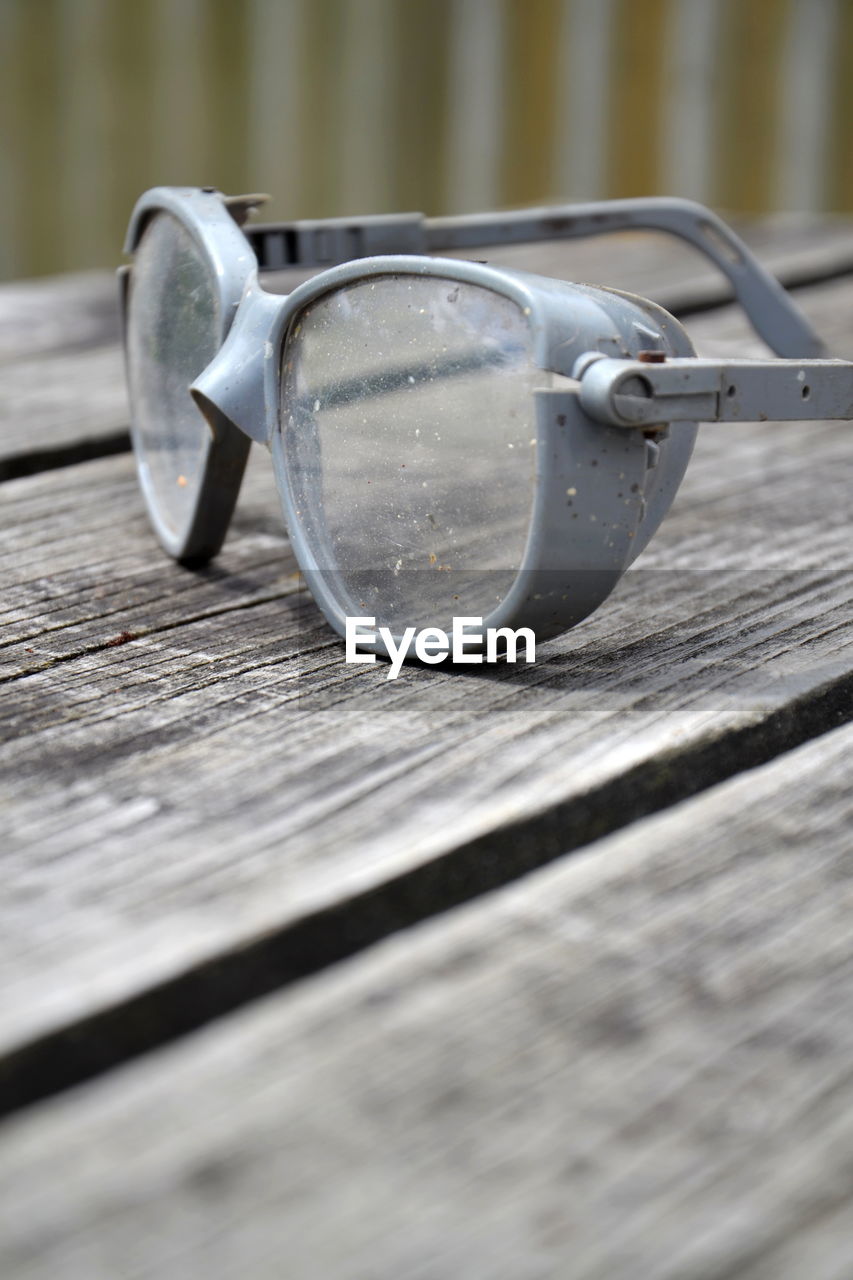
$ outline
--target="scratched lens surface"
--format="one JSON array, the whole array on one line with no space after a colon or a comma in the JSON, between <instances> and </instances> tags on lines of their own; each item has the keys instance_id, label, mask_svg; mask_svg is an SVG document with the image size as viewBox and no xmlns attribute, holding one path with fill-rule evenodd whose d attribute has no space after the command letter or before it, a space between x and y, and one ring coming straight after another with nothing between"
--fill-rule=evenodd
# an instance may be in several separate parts
<instances>
[{"instance_id":1,"label":"scratched lens surface","mask_svg":"<svg viewBox=\"0 0 853 1280\"><path fill-rule=\"evenodd\" d=\"M219 301L210 268L193 239L173 216L160 212L148 224L135 255L129 301L127 334L128 376L132 405L133 441L143 486L168 531L180 536L191 521L211 437L209 427L189 395L189 386L215 355L220 341Z\"/></svg>"},{"instance_id":2,"label":"scratched lens surface","mask_svg":"<svg viewBox=\"0 0 853 1280\"><path fill-rule=\"evenodd\" d=\"M503 600L522 563L531 517L535 475L535 390L546 378L533 364L531 331L526 317L516 303L486 288L439 278L402 275L363 280L321 297L301 313L284 348L281 417L288 481L301 532L317 565L327 576L345 613L375 616L380 626L446 626L455 615L488 616Z\"/></svg>"}]
</instances>

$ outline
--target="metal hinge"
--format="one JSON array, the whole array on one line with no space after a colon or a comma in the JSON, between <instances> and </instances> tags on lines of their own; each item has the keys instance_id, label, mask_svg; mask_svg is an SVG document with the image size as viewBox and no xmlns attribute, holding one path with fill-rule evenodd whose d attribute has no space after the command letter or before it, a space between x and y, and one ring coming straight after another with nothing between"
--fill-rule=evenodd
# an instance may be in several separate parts
<instances>
[{"instance_id":1,"label":"metal hinge","mask_svg":"<svg viewBox=\"0 0 853 1280\"><path fill-rule=\"evenodd\" d=\"M615 359L592 351L579 358L575 366L581 403L588 416L607 424L629 427L644 427L680 421L728 422L811 420L840 420L853 418L853 364L840 360L724 360L693 357L669 358L655 352L656 361Z\"/></svg>"}]
</instances>

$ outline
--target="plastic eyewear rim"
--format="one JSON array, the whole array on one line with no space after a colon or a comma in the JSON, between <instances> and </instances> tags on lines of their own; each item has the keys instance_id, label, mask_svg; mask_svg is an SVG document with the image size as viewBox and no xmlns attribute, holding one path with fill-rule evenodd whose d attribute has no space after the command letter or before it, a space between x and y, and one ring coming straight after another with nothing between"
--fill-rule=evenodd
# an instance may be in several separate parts
<instances>
[{"instance_id":1,"label":"plastic eyewear rim","mask_svg":"<svg viewBox=\"0 0 853 1280\"><path fill-rule=\"evenodd\" d=\"M426 257L363 259L331 267L285 296L266 292L260 282L254 246L265 243L262 237L280 234L280 227L255 228L250 240L240 227L231 201L212 190L161 188L146 192L135 208L128 234L127 251L134 251L148 219L160 212L172 214L190 234L217 282L221 307L222 334L218 352L193 385L198 402L205 396L206 374L221 360L237 328L263 333L265 354L272 343L273 357L263 360L263 378L257 378L242 422L208 395L204 408L212 433L193 518L183 539L162 527L151 493L142 487L154 528L166 550L184 562L209 558L222 545L251 439L270 443L283 512L293 548L317 603L333 627L343 634L340 602L327 592L304 540L288 477L278 418L282 352L290 323L304 305L346 282L405 268L415 274L459 280L489 288L529 309L536 362L544 371L555 367L545 353L548 326L536 312L547 277L531 277L537 288L520 283L520 273L461 260ZM729 260L729 279L743 267L757 267L748 250L728 247L714 225L716 221L737 247L741 242L709 211L680 200L609 202L592 208L622 207L619 217L639 209L637 225L683 232L664 223L682 217L711 230L712 245ZM488 625L508 625L508 620L527 622L532 611L529 591L525 596L520 585L523 575L537 571L529 565L540 519L541 491L536 485L524 557L515 585ZM757 275L783 295L788 328L792 313L814 349L820 341L777 282L759 267ZM468 237L488 225L505 215L487 215L483 218L432 220L437 232L461 226ZM634 556L629 557L581 616L585 616L602 601ZM672 322L683 336L684 331L668 314L645 299L632 299ZM568 629L579 616L545 628L549 634ZM691 439L674 484L680 483L692 446ZM693 351L687 338L687 346L670 354L687 355ZM569 376L567 362L555 371ZM658 518L648 527L649 538L659 523ZM621 224L594 230L622 230ZM314 229L325 224L292 224ZM628 297L606 290L612 299ZM246 197L242 213L255 198ZM552 211L531 211L540 218ZM226 467L214 465L227 458Z\"/></svg>"},{"instance_id":2,"label":"plastic eyewear rim","mask_svg":"<svg viewBox=\"0 0 853 1280\"><path fill-rule=\"evenodd\" d=\"M215 556L221 547L239 491L251 441L224 423L205 423L211 429L205 447L196 501L183 527L175 530L161 512L161 500L145 459L145 450L136 424L128 345L133 303L133 267L120 269L120 305L126 374L131 409L130 432L139 481L149 518L160 543L173 558L188 565L203 563ZM218 307L218 352L225 343L246 284L258 270L255 256L218 192L188 188L157 188L145 193L135 205L124 251L135 253L150 222L159 215L171 216L188 235L204 264Z\"/></svg>"}]
</instances>

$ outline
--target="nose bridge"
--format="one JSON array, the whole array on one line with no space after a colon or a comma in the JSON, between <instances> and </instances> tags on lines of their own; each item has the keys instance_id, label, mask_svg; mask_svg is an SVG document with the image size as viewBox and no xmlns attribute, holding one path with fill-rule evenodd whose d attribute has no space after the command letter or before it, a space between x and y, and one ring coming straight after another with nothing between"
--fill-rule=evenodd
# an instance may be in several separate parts
<instances>
[{"instance_id":1,"label":"nose bridge","mask_svg":"<svg viewBox=\"0 0 853 1280\"><path fill-rule=\"evenodd\" d=\"M268 363L274 358L272 338L276 320L286 300L284 296L268 294L254 280L249 285L240 303L226 339L216 356L190 387L191 395L216 430L215 418L224 418L254 441L266 444L269 434L265 388Z\"/></svg>"}]
</instances>

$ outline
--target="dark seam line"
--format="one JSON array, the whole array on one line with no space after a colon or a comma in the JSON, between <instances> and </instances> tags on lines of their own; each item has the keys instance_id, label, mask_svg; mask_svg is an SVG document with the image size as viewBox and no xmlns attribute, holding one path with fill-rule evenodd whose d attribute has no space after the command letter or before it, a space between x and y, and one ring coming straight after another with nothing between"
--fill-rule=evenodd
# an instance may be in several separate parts
<instances>
[{"instance_id":1,"label":"dark seam line","mask_svg":"<svg viewBox=\"0 0 853 1280\"><path fill-rule=\"evenodd\" d=\"M130 451L131 445L129 430L125 429L111 434L70 444L65 444L51 448L45 448L0 459L0 482L8 481L59 468Z\"/></svg>"},{"instance_id":2,"label":"dark seam line","mask_svg":"<svg viewBox=\"0 0 853 1280\"><path fill-rule=\"evenodd\" d=\"M795 293L799 290L834 281L841 281L853 275L853 261L840 266L828 264L824 267L794 267L788 271L774 272L775 277L789 293ZM664 300L658 303L679 319L708 312L736 303L736 295L724 282L718 286L709 283L707 295L690 301L679 299L676 285L669 286L673 301L670 307L666 306L665 291L662 295Z\"/></svg>"},{"instance_id":3,"label":"dark seam line","mask_svg":"<svg viewBox=\"0 0 853 1280\"><path fill-rule=\"evenodd\" d=\"M0 483L45 471L130 451L131 447L129 430L96 439L17 455L4 459L0 458ZM775 275L789 292L836 280L841 280L853 275L853 262L839 266L792 268L790 274L783 270ZM679 301L667 306L666 299L659 303L679 319L712 311L732 304L735 300L735 294L724 285L717 287L709 285L707 296L691 301ZM673 298L677 298L678 285L672 285Z\"/></svg>"},{"instance_id":4,"label":"dark seam line","mask_svg":"<svg viewBox=\"0 0 853 1280\"><path fill-rule=\"evenodd\" d=\"M853 720L853 671L767 715L764 720L644 762L587 793L473 839L369 891L252 939L114 1006L108 1007L17 1048L0 1061L0 1116L7 1116L91 1080L191 1033L259 999L354 956L390 936L508 884L541 867L774 758Z\"/></svg>"}]
</instances>

